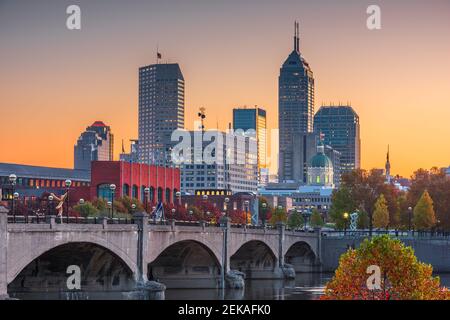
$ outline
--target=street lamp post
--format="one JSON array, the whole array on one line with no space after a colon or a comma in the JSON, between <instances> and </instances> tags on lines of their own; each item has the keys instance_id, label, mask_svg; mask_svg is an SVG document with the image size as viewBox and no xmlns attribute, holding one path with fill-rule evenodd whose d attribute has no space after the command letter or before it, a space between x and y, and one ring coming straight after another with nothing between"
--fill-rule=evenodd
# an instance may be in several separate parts
<instances>
[{"instance_id":1,"label":"street lamp post","mask_svg":"<svg viewBox=\"0 0 450 320\"><path fill-rule=\"evenodd\" d=\"M149 198L150 188L146 187L144 190L144 196L145 200L144 198L145 206L145 210L148 214L148 206Z\"/></svg>"},{"instance_id":2,"label":"street lamp post","mask_svg":"<svg viewBox=\"0 0 450 320\"><path fill-rule=\"evenodd\" d=\"M412 207L408 207L408 226L409 232L411 232L412 226L412 209L413 211Z\"/></svg>"},{"instance_id":3,"label":"street lamp post","mask_svg":"<svg viewBox=\"0 0 450 320\"><path fill-rule=\"evenodd\" d=\"M50 217L53 213L53 203L54 197L51 195L49 195L48 198L48 207L47 212L48 210L48 214Z\"/></svg>"},{"instance_id":4,"label":"street lamp post","mask_svg":"<svg viewBox=\"0 0 450 320\"><path fill-rule=\"evenodd\" d=\"M110 184L111 198L111 217L113 220L114 216L114 198L115 194L116 186L115 184Z\"/></svg>"},{"instance_id":5,"label":"street lamp post","mask_svg":"<svg viewBox=\"0 0 450 320\"><path fill-rule=\"evenodd\" d=\"M221 279L221 285L222 293L224 293L225 287L225 274L228 266L227 265L227 250L228 244L227 246L228 238L228 218L227 213L226 211L222 213L221 224L220 224L223 231L223 239L222 258ZM230 200L227 198L225 198L225 203L226 203Z\"/></svg>"},{"instance_id":6,"label":"street lamp post","mask_svg":"<svg viewBox=\"0 0 450 320\"><path fill-rule=\"evenodd\" d=\"M174 208L171 209L172 215L172 219L176 219L175 218L176 209Z\"/></svg>"},{"instance_id":7,"label":"street lamp post","mask_svg":"<svg viewBox=\"0 0 450 320\"><path fill-rule=\"evenodd\" d=\"M189 220L192 221L193 211L194 210L189 210Z\"/></svg>"},{"instance_id":8,"label":"street lamp post","mask_svg":"<svg viewBox=\"0 0 450 320\"><path fill-rule=\"evenodd\" d=\"M12 201L12 208L13 218L13 222L15 222L15 200L14 198L15 188L17 177L15 174L10 174L9 177L9 181L12 186L12 196L13 194Z\"/></svg>"},{"instance_id":9,"label":"street lamp post","mask_svg":"<svg viewBox=\"0 0 450 320\"><path fill-rule=\"evenodd\" d=\"M310 209L307 209L303 211L302 215L304 219L304 230L307 231L308 218L310 217L312 213L311 213Z\"/></svg>"},{"instance_id":10,"label":"street lamp post","mask_svg":"<svg viewBox=\"0 0 450 320\"><path fill-rule=\"evenodd\" d=\"M67 223L69 223L69 193L72 182L70 179L67 179L66 181L65 179L65 183L67 195L66 199L67 203L66 202L67 216ZM62 221L62 218L61 219Z\"/></svg>"},{"instance_id":11,"label":"street lamp post","mask_svg":"<svg viewBox=\"0 0 450 320\"><path fill-rule=\"evenodd\" d=\"M262 223L264 227L266 226L267 214L267 204L268 203L264 202L262 204Z\"/></svg>"},{"instance_id":12,"label":"street lamp post","mask_svg":"<svg viewBox=\"0 0 450 320\"><path fill-rule=\"evenodd\" d=\"M346 211L343 215L344 219L345 219L344 222L345 220L344 225L344 237L346 234L347 227L347 223L349 216L349 215Z\"/></svg>"},{"instance_id":13,"label":"street lamp post","mask_svg":"<svg viewBox=\"0 0 450 320\"><path fill-rule=\"evenodd\" d=\"M107 201L107 206L109 211L110 211L112 206L112 202L111 201Z\"/></svg>"},{"instance_id":14,"label":"street lamp post","mask_svg":"<svg viewBox=\"0 0 450 320\"><path fill-rule=\"evenodd\" d=\"M244 202L245 216L245 224L248 224L248 220L249 206L249 200L245 200Z\"/></svg>"},{"instance_id":15,"label":"street lamp post","mask_svg":"<svg viewBox=\"0 0 450 320\"><path fill-rule=\"evenodd\" d=\"M178 206L182 207L181 206L182 204L181 201L181 192L177 191L175 194L177 199L178 199Z\"/></svg>"},{"instance_id":16,"label":"street lamp post","mask_svg":"<svg viewBox=\"0 0 450 320\"><path fill-rule=\"evenodd\" d=\"M207 209L206 206L208 198L208 195L203 195L202 197L204 204L204 215L208 214L207 213Z\"/></svg>"},{"instance_id":17,"label":"street lamp post","mask_svg":"<svg viewBox=\"0 0 450 320\"><path fill-rule=\"evenodd\" d=\"M14 192L13 197L13 222L15 222L16 210L15 206L15 202L18 201L19 197L19 193L18 192Z\"/></svg>"}]
</instances>

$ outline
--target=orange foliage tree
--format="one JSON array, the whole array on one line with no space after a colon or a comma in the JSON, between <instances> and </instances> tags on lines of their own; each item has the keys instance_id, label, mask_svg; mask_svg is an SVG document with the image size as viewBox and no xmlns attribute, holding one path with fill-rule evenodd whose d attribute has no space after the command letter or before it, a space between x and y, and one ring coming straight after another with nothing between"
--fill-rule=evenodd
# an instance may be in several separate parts
<instances>
[{"instance_id":1,"label":"orange foliage tree","mask_svg":"<svg viewBox=\"0 0 450 320\"><path fill-rule=\"evenodd\" d=\"M332 280L326 284L325 293L320 299L327 300L438 300L450 300L450 293L446 287L440 287L440 279L432 275L432 266L418 261L412 248L404 245L400 240L390 238L387 234L363 242L358 249L350 249L340 257L339 265ZM368 266L378 266L380 270L380 287L370 291L367 282L372 273L367 273Z\"/></svg>"}]
</instances>

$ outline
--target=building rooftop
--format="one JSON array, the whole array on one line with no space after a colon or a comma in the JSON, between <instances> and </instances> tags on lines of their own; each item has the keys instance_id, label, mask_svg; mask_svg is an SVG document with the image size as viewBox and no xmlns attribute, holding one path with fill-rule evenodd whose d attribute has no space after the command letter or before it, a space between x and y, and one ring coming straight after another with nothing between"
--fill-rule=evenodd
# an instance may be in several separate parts
<instances>
[{"instance_id":1,"label":"building rooftop","mask_svg":"<svg viewBox=\"0 0 450 320\"><path fill-rule=\"evenodd\" d=\"M80 170L61 168L56 168L39 166L35 166L19 164L4 163L0 163L0 176L8 176L13 173L17 175L17 177L35 178L44 179L52 179L57 180L70 179L78 181L83 181L90 182L90 172L85 170Z\"/></svg>"}]
</instances>

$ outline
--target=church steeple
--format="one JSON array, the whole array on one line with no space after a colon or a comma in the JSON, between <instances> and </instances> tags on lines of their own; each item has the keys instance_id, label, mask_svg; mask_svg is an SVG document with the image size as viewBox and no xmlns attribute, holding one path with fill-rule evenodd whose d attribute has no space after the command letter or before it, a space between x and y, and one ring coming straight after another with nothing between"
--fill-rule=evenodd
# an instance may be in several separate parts
<instances>
[{"instance_id":1,"label":"church steeple","mask_svg":"<svg viewBox=\"0 0 450 320\"><path fill-rule=\"evenodd\" d=\"M390 169L391 168L389 156L389 144L388 147L386 158L385 171L386 169L386 182L389 183L391 182L391 178Z\"/></svg>"}]
</instances>

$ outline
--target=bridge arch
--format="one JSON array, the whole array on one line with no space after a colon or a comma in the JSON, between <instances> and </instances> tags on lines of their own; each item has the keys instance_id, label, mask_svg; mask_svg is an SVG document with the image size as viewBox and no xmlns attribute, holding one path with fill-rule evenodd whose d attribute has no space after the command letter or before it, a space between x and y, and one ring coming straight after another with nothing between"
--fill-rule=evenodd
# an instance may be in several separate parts
<instances>
[{"instance_id":1,"label":"bridge arch","mask_svg":"<svg viewBox=\"0 0 450 320\"><path fill-rule=\"evenodd\" d=\"M286 252L284 256L284 262L293 265L296 272L311 272L315 271L316 265L317 257L315 253L310 244L304 241L297 241L292 244L288 247Z\"/></svg>"},{"instance_id":2,"label":"bridge arch","mask_svg":"<svg viewBox=\"0 0 450 320\"><path fill-rule=\"evenodd\" d=\"M164 283L169 288L216 288L220 283L220 276L221 264L216 255L206 244L196 240L183 240L175 242L163 249L155 259L148 264L147 269L147 279L154 280Z\"/></svg>"},{"instance_id":3,"label":"bridge arch","mask_svg":"<svg viewBox=\"0 0 450 320\"><path fill-rule=\"evenodd\" d=\"M273 249L266 243L260 240L251 240L241 245L230 257L230 268L234 270L238 270L245 273L246 278L258 279L271 278L275 278L275 271L277 267L277 258Z\"/></svg>"},{"instance_id":4,"label":"bridge arch","mask_svg":"<svg viewBox=\"0 0 450 320\"><path fill-rule=\"evenodd\" d=\"M10 284L19 274L23 270L31 263L47 252L64 245L78 243L85 243L94 245L103 249L120 259L124 264L132 273L135 278L137 277L136 250L128 250L106 239L94 234L75 232L60 238L58 233L53 233L49 232L47 235L48 239L42 239L32 244L32 238L26 239L22 239L21 243L17 245L13 245L8 252L7 261L8 259L8 266L7 283ZM14 236L10 237L10 241L14 243Z\"/></svg>"},{"instance_id":5,"label":"bridge arch","mask_svg":"<svg viewBox=\"0 0 450 320\"><path fill-rule=\"evenodd\" d=\"M133 269L122 259L117 254L101 245L90 242L65 242L39 254L34 254L35 258L30 261L24 268L20 269L14 277L12 276L7 290L15 293L36 292L47 292L52 293L65 292L69 291L67 284L68 277L73 273L67 274L68 267L73 266L80 269L81 290L85 291L126 290L131 290L134 286L134 278Z\"/></svg>"}]
</instances>

